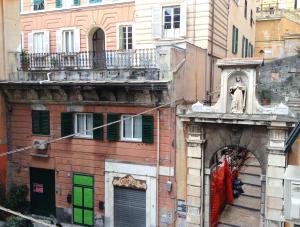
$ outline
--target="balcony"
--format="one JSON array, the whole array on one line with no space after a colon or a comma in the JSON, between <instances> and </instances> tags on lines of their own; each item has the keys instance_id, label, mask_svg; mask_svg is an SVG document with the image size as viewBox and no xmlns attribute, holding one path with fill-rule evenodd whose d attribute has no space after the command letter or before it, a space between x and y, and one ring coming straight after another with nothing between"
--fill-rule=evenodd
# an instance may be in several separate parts
<instances>
[{"instance_id":1,"label":"balcony","mask_svg":"<svg viewBox=\"0 0 300 227\"><path fill-rule=\"evenodd\" d=\"M158 63L158 53L157 49L137 49L139 50L111 51L107 51L99 53L91 52L54 53L13 53L15 61L15 65L17 65L17 73L10 76L9 80L18 81L39 81L43 80L64 81L92 81L115 80L158 80L162 79L160 73Z\"/></svg>"}]
</instances>

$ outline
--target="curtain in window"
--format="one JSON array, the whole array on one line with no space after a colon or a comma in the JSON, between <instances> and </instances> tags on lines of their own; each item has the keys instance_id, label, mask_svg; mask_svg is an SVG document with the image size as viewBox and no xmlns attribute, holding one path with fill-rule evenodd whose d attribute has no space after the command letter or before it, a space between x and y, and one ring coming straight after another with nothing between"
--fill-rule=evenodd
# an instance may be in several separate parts
<instances>
[{"instance_id":1,"label":"curtain in window","mask_svg":"<svg viewBox=\"0 0 300 227\"><path fill-rule=\"evenodd\" d=\"M124 120L123 129L123 137L128 138L132 138L132 118ZM129 116L125 116L126 119Z\"/></svg>"},{"instance_id":2,"label":"curtain in window","mask_svg":"<svg viewBox=\"0 0 300 227\"><path fill-rule=\"evenodd\" d=\"M93 127L93 119L91 114L87 114L89 115L86 115L86 127L87 125L86 129L88 130L91 130ZM87 135L91 136L93 135L93 131L87 131L86 134Z\"/></svg>"},{"instance_id":3,"label":"curtain in window","mask_svg":"<svg viewBox=\"0 0 300 227\"><path fill-rule=\"evenodd\" d=\"M143 117L139 116L134 118L133 127L133 133L134 131L133 137L136 138L142 138L142 118Z\"/></svg>"},{"instance_id":4,"label":"curtain in window","mask_svg":"<svg viewBox=\"0 0 300 227\"><path fill-rule=\"evenodd\" d=\"M77 132L81 134L84 134L84 123L85 125L84 115L82 115L78 114L77 117Z\"/></svg>"}]
</instances>

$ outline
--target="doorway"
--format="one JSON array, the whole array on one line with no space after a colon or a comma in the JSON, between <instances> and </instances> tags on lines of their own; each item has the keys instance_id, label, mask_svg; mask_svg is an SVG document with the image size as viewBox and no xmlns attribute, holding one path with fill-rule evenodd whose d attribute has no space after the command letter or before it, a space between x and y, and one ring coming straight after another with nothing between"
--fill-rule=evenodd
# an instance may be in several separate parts
<instances>
[{"instance_id":1,"label":"doorway","mask_svg":"<svg viewBox=\"0 0 300 227\"><path fill-rule=\"evenodd\" d=\"M146 227L146 190L138 190L129 188L121 187L116 187L115 185L114 190L114 226L117 227L121 226L124 227Z\"/></svg>"},{"instance_id":2,"label":"doorway","mask_svg":"<svg viewBox=\"0 0 300 227\"><path fill-rule=\"evenodd\" d=\"M34 168L30 168L30 188L31 208L31 212L34 214L45 216L49 216L51 215L56 216L55 195L55 171L53 170Z\"/></svg>"},{"instance_id":3,"label":"doorway","mask_svg":"<svg viewBox=\"0 0 300 227\"><path fill-rule=\"evenodd\" d=\"M105 35L104 31L100 28L99 28L93 33L92 40L92 47L93 64L93 68L98 69L103 69L106 67L106 63L105 44Z\"/></svg>"}]
</instances>

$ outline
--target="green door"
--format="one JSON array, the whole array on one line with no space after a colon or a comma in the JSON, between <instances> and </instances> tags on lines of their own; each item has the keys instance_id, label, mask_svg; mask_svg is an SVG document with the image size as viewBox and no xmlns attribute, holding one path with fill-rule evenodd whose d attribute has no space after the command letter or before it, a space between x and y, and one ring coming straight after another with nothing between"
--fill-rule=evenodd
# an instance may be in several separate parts
<instances>
[{"instance_id":1,"label":"green door","mask_svg":"<svg viewBox=\"0 0 300 227\"><path fill-rule=\"evenodd\" d=\"M45 216L56 215L55 198L55 171L53 170L42 169L34 168L30 168L30 186L31 208L31 212L34 214Z\"/></svg>"},{"instance_id":2,"label":"green door","mask_svg":"<svg viewBox=\"0 0 300 227\"><path fill-rule=\"evenodd\" d=\"M84 225L89 226L93 226L94 224L94 187L93 189L94 184L94 180L92 176L82 175L78 174L74 174L73 177L73 223L76 224Z\"/></svg>"}]
</instances>

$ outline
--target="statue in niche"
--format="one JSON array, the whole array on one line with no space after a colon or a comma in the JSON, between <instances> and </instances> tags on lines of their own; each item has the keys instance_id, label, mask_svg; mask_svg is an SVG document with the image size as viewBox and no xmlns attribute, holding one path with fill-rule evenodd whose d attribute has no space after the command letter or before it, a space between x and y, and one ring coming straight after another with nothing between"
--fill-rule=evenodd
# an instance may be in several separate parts
<instances>
[{"instance_id":1,"label":"statue in niche","mask_svg":"<svg viewBox=\"0 0 300 227\"><path fill-rule=\"evenodd\" d=\"M242 113L245 111L246 103L246 96L247 90L245 85L244 85L240 76L237 76L235 79L236 81L234 85L229 88L229 93L230 93L232 97L231 108L231 112L234 113Z\"/></svg>"}]
</instances>

